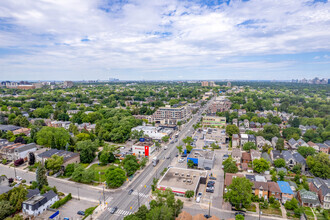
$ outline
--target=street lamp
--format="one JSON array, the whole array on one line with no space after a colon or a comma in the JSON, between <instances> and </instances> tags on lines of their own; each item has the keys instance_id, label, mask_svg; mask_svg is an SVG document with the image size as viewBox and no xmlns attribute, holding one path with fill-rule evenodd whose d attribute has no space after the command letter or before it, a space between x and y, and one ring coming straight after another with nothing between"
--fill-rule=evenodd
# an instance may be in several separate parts
<instances>
[{"instance_id":1,"label":"street lamp","mask_svg":"<svg viewBox=\"0 0 330 220\"><path fill-rule=\"evenodd\" d=\"M260 220L260 215L262 215L262 211L259 211L259 220Z\"/></svg>"}]
</instances>

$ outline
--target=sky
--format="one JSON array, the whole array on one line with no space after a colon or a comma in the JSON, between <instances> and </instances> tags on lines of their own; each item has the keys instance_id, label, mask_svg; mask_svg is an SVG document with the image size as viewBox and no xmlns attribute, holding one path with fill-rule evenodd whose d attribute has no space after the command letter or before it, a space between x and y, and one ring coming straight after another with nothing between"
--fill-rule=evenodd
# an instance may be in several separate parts
<instances>
[{"instance_id":1,"label":"sky","mask_svg":"<svg viewBox=\"0 0 330 220\"><path fill-rule=\"evenodd\" d=\"M209 79L256 80L282 80L320 77L330 79L330 3L326 0L155 0L6 0L0 0L0 80L103 80L111 78L118 78L122 80L203 80Z\"/></svg>"}]
</instances>

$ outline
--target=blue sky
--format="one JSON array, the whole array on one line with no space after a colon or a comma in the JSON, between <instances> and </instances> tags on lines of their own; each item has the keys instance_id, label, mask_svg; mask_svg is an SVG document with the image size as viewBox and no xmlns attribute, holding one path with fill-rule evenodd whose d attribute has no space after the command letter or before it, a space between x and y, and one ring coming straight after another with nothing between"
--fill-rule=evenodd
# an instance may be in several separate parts
<instances>
[{"instance_id":1,"label":"blue sky","mask_svg":"<svg viewBox=\"0 0 330 220\"><path fill-rule=\"evenodd\" d=\"M297 78L330 77L330 3L326 0L170 0L32 0L19 1L2 0L0 4L0 80L75 80L106 79L114 77L126 80L149 80L212 79L275 79L279 80Z\"/></svg>"}]
</instances>

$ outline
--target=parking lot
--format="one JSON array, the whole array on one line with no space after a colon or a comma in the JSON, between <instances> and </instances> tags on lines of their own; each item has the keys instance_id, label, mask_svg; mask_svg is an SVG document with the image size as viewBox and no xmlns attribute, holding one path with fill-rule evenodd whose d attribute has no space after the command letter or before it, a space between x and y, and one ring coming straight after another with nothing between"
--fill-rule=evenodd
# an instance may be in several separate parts
<instances>
[{"instance_id":1,"label":"parking lot","mask_svg":"<svg viewBox=\"0 0 330 220\"><path fill-rule=\"evenodd\" d=\"M78 215L77 212L80 211L85 211L85 209L96 206L97 204L97 203L84 200L71 199L70 201L69 201L63 206L59 208L61 219L65 218L65 217L73 220L74 219L82 219L83 217L82 215Z\"/></svg>"}]
</instances>

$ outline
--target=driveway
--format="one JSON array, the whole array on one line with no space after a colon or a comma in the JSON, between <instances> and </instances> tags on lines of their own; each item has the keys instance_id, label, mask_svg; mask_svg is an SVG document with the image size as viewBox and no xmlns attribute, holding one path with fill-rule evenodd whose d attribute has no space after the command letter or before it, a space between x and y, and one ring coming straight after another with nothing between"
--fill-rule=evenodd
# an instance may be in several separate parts
<instances>
[{"instance_id":1,"label":"driveway","mask_svg":"<svg viewBox=\"0 0 330 220\"><path fill-rule=\"evenodd\" d=\"M99 204L98 203L86 201L84 200L71 199L71 200L66 203L66 204L59 208L59 211L62 218L67 217L71 219L81 219L84 217L82 216L77 214L78 211L85 211L87 208L94 207Z\"/></svg>"}]
</instances>

